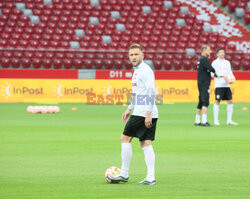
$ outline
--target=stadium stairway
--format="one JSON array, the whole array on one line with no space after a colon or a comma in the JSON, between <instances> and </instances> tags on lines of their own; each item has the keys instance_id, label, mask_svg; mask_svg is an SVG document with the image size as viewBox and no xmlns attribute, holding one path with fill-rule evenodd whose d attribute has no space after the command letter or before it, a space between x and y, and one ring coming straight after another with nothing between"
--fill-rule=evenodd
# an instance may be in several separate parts
<instances>
[{"instance_id":1,"label":"stadium stairway","mask_svg":"<svg viewBox=\"0 0 250 199\"><path fill-rule=\"evenodd\" d=\"M224 10L227 12L237 20L239 21L247 27L248 31L250 30L250 2L247 0L219 0L215 0L214 3L219 6Z\"/></svg>"}]
</instances>

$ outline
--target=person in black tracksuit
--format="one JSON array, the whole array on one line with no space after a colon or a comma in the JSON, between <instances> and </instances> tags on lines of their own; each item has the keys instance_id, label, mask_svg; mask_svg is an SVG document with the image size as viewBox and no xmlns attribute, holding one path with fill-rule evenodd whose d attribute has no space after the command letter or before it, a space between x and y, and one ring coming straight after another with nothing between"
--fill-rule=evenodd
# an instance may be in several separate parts
<instances>
[{"instance_id":1,"label":"person in black tracksuit","mask_svg":"<svg viewBox=\"0 0 250 199\"><path fill-rule=\"evenodd\" d=\"M198 126L211 126L207 121L207 109L209 105L209 88L211 80L211 76L210 72L213 72L217 77L215 70L211 65L208 59L209 55L210 57L211 50L209 46L206 45L202 47L201 51L201 55L198 62L198 71L197 76L199 95L199 102L197 107L196 114L195 125ZM202 110L202 122L200 122L200 116Z\"/></svg>"}]
</instances>

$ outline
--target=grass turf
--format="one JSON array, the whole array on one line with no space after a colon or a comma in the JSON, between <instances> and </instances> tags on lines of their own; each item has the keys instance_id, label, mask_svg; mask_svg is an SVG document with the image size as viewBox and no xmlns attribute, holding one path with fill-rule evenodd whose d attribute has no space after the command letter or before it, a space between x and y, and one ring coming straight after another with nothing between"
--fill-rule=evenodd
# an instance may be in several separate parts
<instances>
[{"instance_id":1,"label":"grass turf","mask_svg":"<svg viewBox=\"0 0 250 199\"><path fill-rule=\"evenodd\" d=\"M59 104L62 113L56 114L27 114L26 109L29 104L0 104L0 199L29 199L110 198L153 198L188 199L250 199L250 103L239 103L234 105L234 120L240 124L239 126L226 126L226 105L220 105L220 118L221 126L209 128L203 127L194 127L194 121L196 104L191 103L158 105L160 115L154 147L156 154L156 172L157 186L136 185L136 183L144 178L146 174L146 169L143 153L139 146L138 140L133 140L133 155L130 170L130 181L126 184L107 184L104 179L104 171L111 166L121 166L119 138L124 126L121 120L121 115L126 108L121 106L90 106L83 104ZM212 123L212 107L210 105L208 118ZM72 111L71 107L76 107L78 111ZM244 112L241 107L249 107Z\"/></svg>"}]
</instances>

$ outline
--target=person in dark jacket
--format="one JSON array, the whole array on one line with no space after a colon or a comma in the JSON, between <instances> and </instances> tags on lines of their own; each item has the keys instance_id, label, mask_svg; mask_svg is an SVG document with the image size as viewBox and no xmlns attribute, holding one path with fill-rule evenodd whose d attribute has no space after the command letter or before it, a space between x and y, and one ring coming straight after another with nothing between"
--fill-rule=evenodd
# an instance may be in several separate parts
<instances>
[{"instance_id":1,"label":"person in dark jacket","mask_svg":"<svg viewBox=\"0 0 250 199\"><path fill-rule=\"evenodd\" d=\"M211 64L208 58L210 56L211 50L209 46L208 45L204 45L201 49L201 55L198 62L198 69L197 78L199 94L199 102L197 107L196 114L195 125L198 126L211 126L207 121L207 111L209 104L209 95L210 91L209 88L211 80L211 76L210 72L213 72L215 77L217 77L216 71L215 70L211 65ZM202 121L200 121L200 117L202 111Z\"/></svg>"}]
</instances>

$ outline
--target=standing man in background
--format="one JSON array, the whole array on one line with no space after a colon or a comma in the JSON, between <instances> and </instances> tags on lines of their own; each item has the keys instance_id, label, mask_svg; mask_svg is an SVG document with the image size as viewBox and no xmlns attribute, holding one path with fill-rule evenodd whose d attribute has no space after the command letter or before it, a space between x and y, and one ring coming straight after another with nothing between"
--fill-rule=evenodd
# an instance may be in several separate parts
<instances>
[{"instance_id":1,"label":"standing man in background","mask_svg":"<svg viewBox=\"0 0 250 199\"><path fill-rule=\"evenodd\" d=\"M235 78L233 74L231 69L231 65L229 61L225 59L225 53L223 49L220 48L216 50L217 59L213 61L212 65L215 69L217 73L218 77L214 77L215 85L215 103L213 108L214 114L214 125L220 125L218 118L219 112L219 105L221 100L226 100L228 101L227 110L227 124L230 125L238 125L237 123L232 121L233 108L232 93L230 88L230 84L234 82Z\"/></svg>"},{"instance_id":2,"label":"standing man in background","mask_svg":"<svg viewBox=\"0 0 250 199\"><path fill-rule=\"evenodd\" d=\"M217 77L215 70L211 65L208 58L209 57L211 53L211 49L208 45L204 45L201 49L201 55L198 62L198 71L197 75L199 94L199 101L196 112L195 125L196 126L203 126L207 127L211 126L207 121L207 111L209 104L209 95L210 91L209 88L211 80L211 76L210 72L214 72L215 77ZM200 121L200 117L202 111L202 122Z\"/></svg>"}]
</instances>

